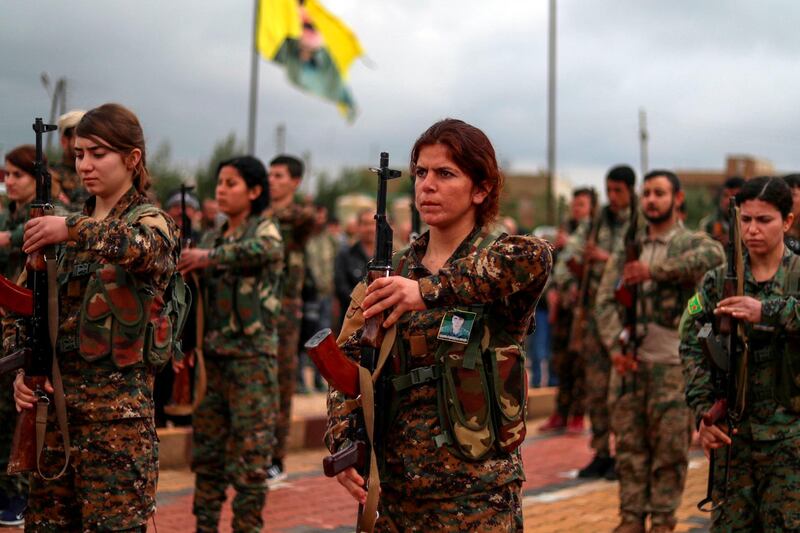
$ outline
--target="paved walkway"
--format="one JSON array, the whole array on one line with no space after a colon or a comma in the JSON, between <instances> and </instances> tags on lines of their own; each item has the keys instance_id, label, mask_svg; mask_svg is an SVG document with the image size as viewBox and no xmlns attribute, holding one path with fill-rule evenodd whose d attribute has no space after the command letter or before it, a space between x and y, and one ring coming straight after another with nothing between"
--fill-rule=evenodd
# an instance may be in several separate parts
<instances>
[{"instance_id":1,"label":"paved walkway","mask_svg":"<svg viewBox=\"0 0 800 533\"><path fill-rule=\"evenodd\" d=\"M591 459L591 451L588 447L588 433L581 435L538 435L533 432L522 446L527 480L523 488L523 503L526 531L547 533L554 532L610 532L617 523L617 482L583 480L575 479L576 471ZM333 480L324 477L321 471L321 460L326 451L317 449L292 453L287 459L288 480L270 491L265 514L266 531L294 533L318 531L350 532L354 530L356 507L345 491ZM156 521L158 533L183 533L192 531L194 522L191 510L193 479L191 472L186 469L160 472ZM708 517L696 510L695 504L705 493L707 463L698 450L694 450L686 489L680 510L677 531L707 532ZM230 532L231 511L229 501L223 509L220 532ZM529 428L536 428L540 421L530 421ZM3 533L19 530L0 528ZM155 531L151 524L149 531Z\"/></svg>"}]
</instances>

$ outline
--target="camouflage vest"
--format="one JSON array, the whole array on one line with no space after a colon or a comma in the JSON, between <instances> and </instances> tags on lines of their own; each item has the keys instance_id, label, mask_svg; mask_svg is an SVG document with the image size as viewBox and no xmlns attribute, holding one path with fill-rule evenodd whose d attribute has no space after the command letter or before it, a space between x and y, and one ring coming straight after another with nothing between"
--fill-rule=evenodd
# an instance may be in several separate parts
<instances>
[{"instance_id":1,"label":"camouflage vest","mask_svg":"<svg viewBox=\"0 0 800 533\"><path fill-rule=\"evenodd\" d=\"M228 336L237 335L253 336L266 331L261 310L262 303L261 282L265 274L261 266L248 268L227 268L213 267L205 277L206 287L206 331L219 331ZM250 220L242 239L254 238L258 225ZM280 284L277 280L270 284L275 294L280 294Z\"/></svg>"},{"instance_id":2,"label":"camouflage vest","mask_svg":"<svg viewBox=\"0 0 800 533\"><path fill-rule=\"evenodd\" d=\"M476 314L467 345L439 339L434 365L407 370L409 359L404 342L396 342L394 348L401 372L391 378L394 391L392 406L392 420L403 394L412 387L435 381L437 389L438 414L442 432L434 440L437 447L446 446L455 456L468 461L479 461L495 449L510 453L520 446L526 435L527 380L524 347L520 344L485 312L485 304L449 309L453 311L464 311ZM472 243L473 254L493 244L501 235L494 233L480 232ZM403 251L395 255L395 271L407 278L408 268Z\"/></svg>"},{"instance_id":3,"label":"camouflage vest","mask_svg":"<svg viewBox=\"0 0 800 533\"><path fill-rule=\"evenodd\" d=\"M83 263L74 265L73 271L59 276L59 284L68 283L71 278L89 275L80 314L77 349L84 359L91 362L110 356L118 368L123 368L144 362L155 367L163 367L172 357L180 361L183 356L180 345L180 337L190 306L191 296L180 273L174 273L163 294L157 294L152 286L143 282L118 265L103 263ZM161 216L161 211L153 205L145 204L131 210L125 217L128 224L149 216ZM64 342L70 339L58 340L64 349L69 349Z\"/></svg>"},{"instance_id":4,"label":"camouflage vest","mask_svg":"<svg viewBox=\"0 0 800 533\"><path fill-rule=\"evenodd\" d=\"M765 349L776 359L776 371L775 396L776 401L795 414L800 413L800 331L784 331L782 335L772 335L772 340ZM791 257L790 262L784 277L783 292L784 297L792 296L797 300L800 296L800 257L796 254Z\"/></svg>"}]
</instances>

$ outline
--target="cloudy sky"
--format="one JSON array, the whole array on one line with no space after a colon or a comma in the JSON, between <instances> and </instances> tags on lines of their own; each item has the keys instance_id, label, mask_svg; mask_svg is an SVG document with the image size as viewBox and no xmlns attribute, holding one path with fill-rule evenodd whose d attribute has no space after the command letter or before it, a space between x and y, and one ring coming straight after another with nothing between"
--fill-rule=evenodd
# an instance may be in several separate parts
<instances>
[{"instance_id":1,"label":"cloudy sky","mask_svg":"<svg viewBox=\"0 0 800 533\"><path fill-rule=\"evenodd\" d=\"M696 0L561 0L558 9L558 171L576 183L600 183L605 169L619 161L639 165L637 126L639 107L648 110L651 166L678 168L721 168L726 153L749 153L771 160L780 171L800 168L798 149L800 65L800 3L794 1ZM546 164L547 1L409 0L328 0L323 3L358 34L371 62L354 62L350 83L361 112L353 125L346 124L334 106L291 87L278 65L261 61L258 119L257 154L266 160L274 154L276 124L286 123L288 151L311 151L315 170L376 163L379 150L389 150L398 166L404 166L414 138L440 117L459 117L483 128L492 140L507 171L542 169ZM6 0L0 20L0 152L32 140L30 125L34 116L49 116L49 98L40 81L41 72L68 79L68 106L89 108L110 100L123 103L139 114L151 150L163 141L171 142L174 158L189 170L207 158L214 143L232 131L245 138L253 4L249 1L165 0L113 1Z\"/></svg>"}]
</instances>

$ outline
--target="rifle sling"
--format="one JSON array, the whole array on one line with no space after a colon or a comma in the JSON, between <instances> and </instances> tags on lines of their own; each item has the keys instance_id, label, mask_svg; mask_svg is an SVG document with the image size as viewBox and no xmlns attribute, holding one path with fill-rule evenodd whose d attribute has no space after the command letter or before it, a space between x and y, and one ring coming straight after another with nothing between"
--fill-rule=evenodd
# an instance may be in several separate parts
<instances>
[{"instance_id":1,"label":"rifle sling","mask_svg":"<svg viewBox=\"0 0 800 533\"><path fill-rule=\"evenodd\" d=\"M64 465L59 473L52 477L47 477L42 473L40 460L46 436L48 402L37 402L36 425L36 451L37 471L43 479L50 481L60 478L66 471L69 464L70 454L70 440L67 420L66 403L61 373L57 358L57 338L59 326L58 290L57 275L57 259L54 245L46 247L45 254L48 282L48 324L52 354L52 372L56 415L62 436L65 455Z\"/></svg>"},{"instance_id":2,"label":"rifle sling","mask_svg":"<svg viewBox=\"0 0 800 533\"><path fill-rule=\"evenodd\" d=\"M380 490L380 477L373 439L374 435L375 410L374 391L374 384L379 377L395 342L397 332L397 328L394 324L385 334L381 346L375 372L371 374L366 368L359 366L359 380L361 395L361 405L370 451L367 497L360 516L357 531L371 533L374 528L377 517L377 512Z\"/></svg>"}]
</instances>

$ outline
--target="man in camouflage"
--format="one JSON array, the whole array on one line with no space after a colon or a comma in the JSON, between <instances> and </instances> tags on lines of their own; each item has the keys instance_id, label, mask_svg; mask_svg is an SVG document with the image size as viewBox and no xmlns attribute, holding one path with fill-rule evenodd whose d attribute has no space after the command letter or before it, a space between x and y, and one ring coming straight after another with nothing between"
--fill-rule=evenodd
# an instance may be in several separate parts
<instances>
[{"instance_id":1,"label":"man in camouflage","mask_svg":"<svg viewBox=\"0 0 800 533\"><path fill-rule=\"evenodd\" d=\"M582 432L584 427L585 399L585 375L583 355L568 348L573 312L575 305L576 283L574 279L565 286L559 287L551 286L547 291L549 320L553 324L551 345L553 354L552 368L559 380L555 413L539 428L542 432L568 428L572 432ZM559 230L559 235L554 243L556 248L556 264L558 265L560 254L569 237L574 235L580 225L589 221L596 210L597 196L594 188L579 188L574 191L570 209L571 217Z\"/></svg>"},{"instance_id":2,"label":"man in camouflage","mask_svg":"<svg viewBox=\"0 0 800 533\"><path fill-rule=\"evenodd\" d=\"M568 291L570 286L576 286L580 277L574 268L570 269L568 265L583 266L585 260L591 264L588 282L588 303L586 307L586 332L583 342L586 396L592 432L591 445L596 454L589 464L579 471L579 476L587 478L604 477L615 480L614 460L611 456L609 442L610 428L607 398L611 365L608 354L600 341L594 313L597 291L604 267L612 251L622 240L628 224L635 180L634 171L625 164L611 168L606 177L606 190L609 202L596 218L598 223L595 246L589 246L589 224L583 224L567 242L554 271L554 279L561 292ZM573 288L572 293L578 294Z\"/></svg>"},{"instance_id":3,"label":"man in camouflage","mask_svg":"<svg viewBox=\"0 0 800 533\"><path fill-rule=\"evenodd\" d=\"M61 191L60 200L72 211L80 210L88 195L77 173L75 164L74 133L75 128L85 113L83 110L72 110L60 116L58 120L58 129L60 142L62 149L62 162L53 168L53 179L60 185Z\"/></svg>"},{"instance_id":4,"label":"man in camouflage","mask_svg":"<svg viewBox=\"0 0 800 533\"><path fill-rule=\"evenodd\" d=\"M291 404L296 384L300 327L302 316L302 301L301 292L306 269L305 246L314 228L315 214L312 206L303 206L294 202L294 195L302 180L304 169L303 163L296 157L281 155L271 161L269 167L269 182L271 198L271 214L278 220L284 247L284 267L282 309L279 326L278 367L278 379L280 391L280 406L276 429L276 443L269 474L271 483L286 478L284 461L291 418Z\"/></svg>"},{"instance_id":5,"label":"man in camouflage","mask_svg":"<svg viewBox=\"0 0 800 533\"><path fill-rule=\"evenodd\" d=\"M650 516L652 533L671 531L676 524L675 512L680 502L688 464L688 450L691 438L691 417L683 398L684 387L678 351L678 324L684 306L703 274L723 261L723 253L720 245L704 234L690 232L678 221L675 207L685 199L678 178L669 171L657 170L645 175L641 205L647 224L638 228L636 238L641 250L638 260L626 262L624 249L619 245L606 265L597 295L597 321L601 338L614 366L609 394L612 430L616 436L617 472L620 482L620 504L621 522L615 531L619 533L644 533L646 517ZM619 339L622 328L621 309L615 298L615 288L619 280L638 293L634 342L639 347L637 360L622 354Z\"/></svg>"},{"instance_id":6,"label":"man in camouflage","mask_svg":"<svg viewBox=\"0 0 800 533\"><path fill-rule=\"evenodd\" d=\"M733 176L725 180L723 185L718 192L718 205L716 211L701 219L698 226L700 230L705 232L724 246L727 242L729 229L728 211L729 199L737 194L745 182L743 178L737 176Z\"/></svg>"}]
</instances>

